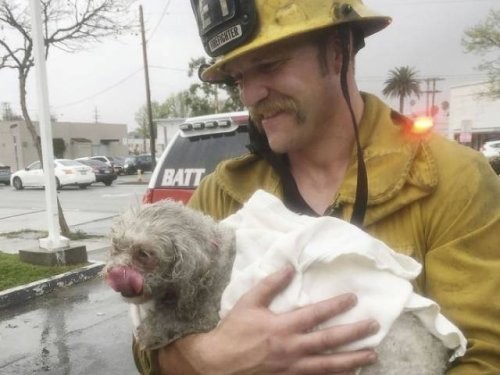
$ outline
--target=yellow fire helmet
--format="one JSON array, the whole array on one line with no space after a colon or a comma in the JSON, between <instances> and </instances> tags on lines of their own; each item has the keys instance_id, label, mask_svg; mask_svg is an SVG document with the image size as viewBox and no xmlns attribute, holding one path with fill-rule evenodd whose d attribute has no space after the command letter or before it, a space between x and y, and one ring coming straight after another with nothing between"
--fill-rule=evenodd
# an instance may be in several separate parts
<instances>
[{"instance_id":1,"label":"yellow fire helmet","mask_svg":"<svg viewBox=\"0 0 500 375\"><path fill-rule=\"evenodd\" d=\"M357 32L366 37L379 31L387 26L391 21L390 17L380 15L367 8L361 0L190 0L197 22L200 36L206 53L216 61L200 72L200 77L203 81L212 82L222 82L228 77L221 69L228 61L247 53L276 42L301 34L347 23Z\"/></svg>"}]
</instances>

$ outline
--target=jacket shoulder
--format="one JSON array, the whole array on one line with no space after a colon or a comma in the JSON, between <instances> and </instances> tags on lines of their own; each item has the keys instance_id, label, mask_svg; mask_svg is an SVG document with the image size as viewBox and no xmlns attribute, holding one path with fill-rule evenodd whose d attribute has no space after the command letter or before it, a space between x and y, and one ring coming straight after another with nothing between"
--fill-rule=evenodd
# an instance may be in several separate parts
<instances>
[{"instance_id":1,"label":"jacket shoulder","mask_svg":"<svg viewBox=\"0 0 500 375\"><path fill-rule=\"evenodd\" d=\"M241 207L253 194L257 189L262 189L272 194L279 196L281 190L279 180L270 166L261 158L253 154L249 154L226 160L218 164L214 171L203 179L190 200L189 205L194 208L202 211L213 216L217 219L221 219L231 214Z\"/></svg>"}]
</instances>

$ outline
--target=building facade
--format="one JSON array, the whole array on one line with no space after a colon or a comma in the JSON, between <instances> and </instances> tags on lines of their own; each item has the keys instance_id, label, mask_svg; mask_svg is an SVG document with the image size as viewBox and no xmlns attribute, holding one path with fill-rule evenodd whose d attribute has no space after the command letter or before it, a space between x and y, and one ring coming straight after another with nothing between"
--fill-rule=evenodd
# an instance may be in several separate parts
<instances>
[{"instance_id":1,"label":"building facade","mask_svg":"<svg viewBox=\"0 0 500 375\"><path fill-rule=\"evenodd\" d=\"M63 122L53 122L52 127L52 137L64 150L61 157L71 159L95 155L118 156L124 156L128 154L128 149L126 145L127 133L127 124L91 123ZM39 159L32 137L24 121L0 121L0 162L10 166L13 171L20 169ZM39 133L38 123L34 122L35 127Z\"/></svg>"},{"instance_id":2,"label":"building facade","mask_svg":"<svg viewBox=\"0 0 500 375\"><path fill-rule=\"evenodd\" d=\"M450 88L450 110L449 125L448 129L449 133L449 138L454 139L475 149L478 150L484 142L492 140L500 140L500 98L496 99L490 98L480 95L480 93L485 91L487 83L481 82L482 83L469 84Z\"/></svg>"},{"instance_id":3,"label":"building facade","mask_svg":"<svg viewBox=\"0 0 500 375\"><path fill-rule=\"evenodd\" d=\"M184 122L185 118L165 118L163 119L155 119L156 129L155 148L157 157L161 156L161 155L166 148L169 142L178 130L180 124ZM129 154L137 154L150 153L150 139L146 139L140 136L139 132L136 131L130 132L126 142Z\"/></svg>"}]
</instances>

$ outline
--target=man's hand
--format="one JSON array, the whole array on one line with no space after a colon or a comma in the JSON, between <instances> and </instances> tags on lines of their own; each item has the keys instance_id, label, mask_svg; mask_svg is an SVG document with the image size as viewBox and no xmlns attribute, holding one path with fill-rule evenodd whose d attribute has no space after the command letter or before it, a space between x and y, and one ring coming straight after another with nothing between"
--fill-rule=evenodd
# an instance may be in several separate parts
<instances>
[{"instance_id":1,"label":"man's hand","mask_svg":"<svg viewBox=\"0 0 500 375\"><path fill-rule=\"evenodd\" d=\"M286 313L276 314L270 311L268 307L275 296L287 286L293 277L294 271L292 267L288 267L267 277L240 299L225 319L211 332L189 336L179 340L159 352L159 366L167 371L163 373L236 374L347 374L362 366L370 365L376 361L376 354L371 349L333 354L325 354L325 352L375 333L379 327L378 323L371 320L314 331L319 324L352 308L356 303L356 297L352 294L345 294Z\"/></svg>"}]
</instances>

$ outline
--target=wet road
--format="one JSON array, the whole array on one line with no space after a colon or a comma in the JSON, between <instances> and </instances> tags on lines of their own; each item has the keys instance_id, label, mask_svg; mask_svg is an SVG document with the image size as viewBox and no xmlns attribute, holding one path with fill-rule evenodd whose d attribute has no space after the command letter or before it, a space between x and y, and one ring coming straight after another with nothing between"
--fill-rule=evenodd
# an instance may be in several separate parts
<instances>
[{"instance_id":1,"label":"wet road","mask_svg":"<svg viewBox=\"0 0 500 375\"><path fill-rule=\"evenodd\" d=\"M74 375L81 374L95 375L106 374L137 374L131 354L131 327L126 303L99 278L58 290L41 298L36 299L17 307L0 310L0 375L34 374Z\"/></svg>"},{"instance_id":2,"label":"wet road","mask_svg":"<svg viewBox=\"0 0 500 375\"><path fill-rule=\"evenodd\" d=\"M118 294L106 285L101 278L97 278L61 289L21 304L0 310L0 375L30 375L34 374L53 375L121 375L138 374L133 363L131 348L132 329L128 313L128 307ZM107 234L113 217L129 205L138 203L145 190L145 185L130 185L117 183L110 187L94 185L85 190L73 189L62 190L59 193L69 224L85 222L87 217L99 217L100 219L77 228L89 234ZM43 189L28 189L18 192L8 186L0 188L0 206L4 209L14 208L21 213L12 217L16 220L21 214L21 223L32 229L35 223L28 219L31 211L45 208ZM10 231L23 229L17 220L12 228L11 218L7 217L0 221L0 231ZM106 252L88 254L92 260L105 260ZM134 180L136 176L119 176L120 180Z\"/></svg>"}]
</instances>

